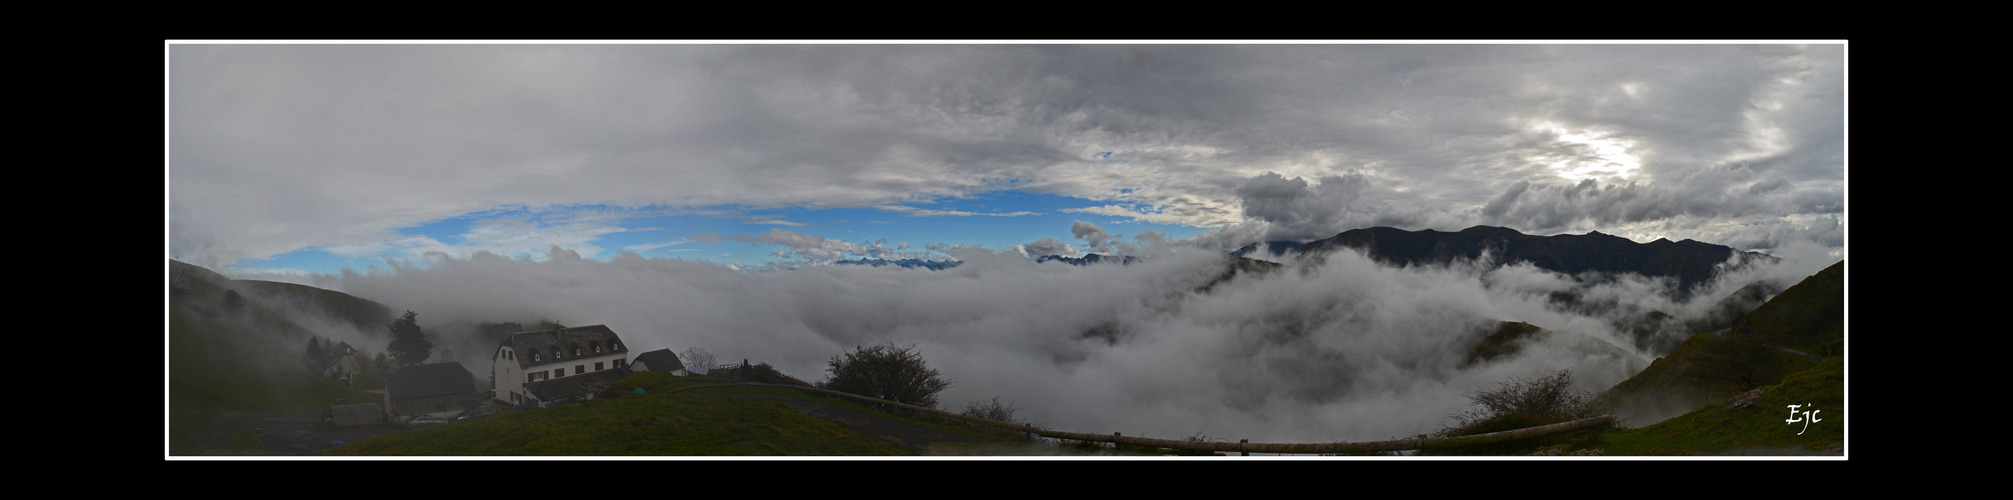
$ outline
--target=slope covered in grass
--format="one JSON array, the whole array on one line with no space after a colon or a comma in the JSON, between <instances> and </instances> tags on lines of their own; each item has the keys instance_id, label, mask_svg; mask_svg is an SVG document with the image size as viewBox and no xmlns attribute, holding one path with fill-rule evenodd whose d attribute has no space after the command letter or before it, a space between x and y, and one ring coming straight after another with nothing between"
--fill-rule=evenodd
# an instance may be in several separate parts
<instances>
[{"instance_id":1,"label":"slope covered in grass","mask_svg":"<svg viewBox=\"0 0 2013 500\"><path fill-rule=\"evenodd\" d=\"M1758 388L1754 399L1724 404L1713 404L1659 423L1631 430L1608 433L1586 447L1603 449L1606 455L1773 455L1841 454L1844 442L1844 370L1842 357L1830 357L1823 362L1785 376L1779 384ZM1815 411L1815 421L1790 423L1788 419L1809 420L1802 415L1792 415L1788 405L1799 405L1797 411Z\"/></svg>"},{"instance_id":2,"label":"slope covered in grass","mask_svg":"<svg viewBox=\"0 0 2013 500\"><path fill-rule=\"evenodd\" d=\"M254 304L245 304L235 312L196 297L172 297L169 310L167 403L169 410L169 446L176 452L195 455L203 450L192 438L198 428L221 413L232 411L258 413L301 412L324 412L338 400L352 402L377 400L376 396L312 374L296 358L296 354L284 350L279 338L306 338L306 330Z\"/></svg>"},{"instance_id":3,"label":"slope covered in grass","mask_svg":"<svg viewBox=\"0 0 2013 500\"><path fill-rule=\"evenodd\" d=\"M1690 411L1702 405L1715 404L1740 393L1780 383L1785 377L1819 364L1803 354L1837 357L1843 354L1843 261L1793 286L1761 306L1743 315L1727 333L1707 332L1697 334L1641 372L1602 393L1594 402L1612 408L1629 424L1648 424Z\"/></svg>"},{"instance_id":4,"label":"slope covered in grass","mask_svg":"<svg viewBox=\"0 0 2013 500\"><path fill-rule=\"evenodd\" d=\"M327 454L354 456L402 455L407 456L847 456L910 455L900 446L863 435L842 424L805 415L776 402L734 399L735 394L795 395L789 390L744 387L674 391L697 384L725 382L707 377L672 377L660 372L638 372L611 386L600 398L580 404L509 413L495 417L421 428L373 438L330 450ZM642 387L646 394L625 393Z\"/></svg>"}]
</instances>

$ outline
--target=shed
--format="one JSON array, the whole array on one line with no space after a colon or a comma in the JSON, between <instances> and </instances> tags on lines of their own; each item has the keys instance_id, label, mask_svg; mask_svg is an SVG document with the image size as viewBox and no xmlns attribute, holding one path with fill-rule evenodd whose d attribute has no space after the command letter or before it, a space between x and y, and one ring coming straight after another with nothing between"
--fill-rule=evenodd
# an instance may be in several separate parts
<instances>
[{"instance_id":1,"label":"shed","mask_svg":"<svg viewBox=\"0 0 2013 500\"><path fill-rule=\"evenodd\" d=\"M637 371L652 371L671 372L678 376L687 376L692 374L684 366L676 354L667 349L661 349L637 355L631 365L631 369Z\"/></svg>"},{"instance_id":2,"label":"shed","mask_svg":"<svg viewBox=\"0 0 2013 500\"><path fill-rule=\"evenodd\" d=\"M449 362L409 366L398 370L386 383L388 413L395 417L431 413L460 412L480 403L481 397L475 389L472 374L458 362Z\"/></svg>"}]
</instances>

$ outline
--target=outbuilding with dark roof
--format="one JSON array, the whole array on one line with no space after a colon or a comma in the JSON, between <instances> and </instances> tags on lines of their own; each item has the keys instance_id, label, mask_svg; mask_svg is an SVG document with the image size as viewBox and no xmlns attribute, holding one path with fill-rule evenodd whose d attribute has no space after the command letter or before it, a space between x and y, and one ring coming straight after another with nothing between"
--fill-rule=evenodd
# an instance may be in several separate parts
<instances>
[{"instance_id":1,"label":"outbuilding with dark roof","mask_svg":"<svg viewBox=\"0 0 2013 500\"><path fill-rule=\"evenodd\" d=\"M398 369L386 382L386 410L393 418L428 413L441 413L460 412L481 403L481 399L475 388L472 374L458 362L449 362L409 366Z\"/></svg>"},{"instance_id":2,"label":"outbuilding with dark roof","mask_svg":"<svg viewBox=\"0 0 2013 500\"><path fill-rule=\"evenodd\" d=\"M636 356L634 361L631 365L631 369L637 371L650 371L671 372L678 376L688 376L692 374L686 369L677 355L668 349L661 349L640 354Z\"/></svg>"}]
</instances>

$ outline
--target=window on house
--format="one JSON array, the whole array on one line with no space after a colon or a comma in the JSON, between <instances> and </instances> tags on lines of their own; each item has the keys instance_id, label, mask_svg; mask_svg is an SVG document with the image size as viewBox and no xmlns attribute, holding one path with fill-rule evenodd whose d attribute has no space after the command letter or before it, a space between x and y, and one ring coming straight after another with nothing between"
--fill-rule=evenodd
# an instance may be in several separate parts
<instances>
[{"instance_id":1,"label":"window on house","mask_svg":"<svg viewBox=\"0 0 2013 500\"><path fill-rule=\"evenodd\" d=\"M556 361L558 359L563 359L562 352L560 348L554 347L551 352Z\"/></svg>"},{"instance_id":2,"label":"window on house","mask_svg":"<svg viewBox=\"0 0 2013 500\"><path fill-rule=\"evenodd\" d=\"M614 360L614 367L619 368L625 366L625 360L621 359Z\"/></svg>"},{"instance_id":3,"label":"window on house","mask_svg":"<svg viewBox=\"0 0 2013 500\"><path fill-rule=\"evenodd\" d=\"M591 352L598 353L602 353L601 346L598 342L594 342L590 343Z\"/></svg>"},{"instance_id":4,"label":"window on house","mask_svg":"<svg viewBox=\"0 0 2013 500\"><path fill-rule=\"evenodd\" d=\"M527 373L527 383L536 382L538 374L536 373Z\"/></svg>"},{"instance_id":5,"label":"window on house","mask_svg":"<svg viewBox=\"0 0 2013 500\"><path fill-rule=\"evenodd\" d=\"M577 365L575 369L575 374L585 373L585 365Z\"/></svg>"},{"instance_id":6,"label":"window on house","mask_svg":"<svg viewBox=\"0 0 2013 500\"><path fill-rule=\"evenodd\" d=\"M555 377L564 377L565 373L564 368L558 368L554 371L556 372Z\"/></svg>"},{"instance_id":7,"label":"window on house","mask_svg":"<svg viewBox=\"0 0 2013 500\"><path fill-rule=\"evenodd\" d=\"M540 355L534 351L533 356L533 361L536 362L540 361Z\"/></svg>"},{"instance_id":8,"label":"window on house","mask_svg":"<svg viewBox=\"0 0 2013 500\"><path fill-rule=\"evenodd\" d=\"M604 369L604 363L602 362L597 362L595 365L595 371L600 371Z\"/></svg>"}]
</instances>

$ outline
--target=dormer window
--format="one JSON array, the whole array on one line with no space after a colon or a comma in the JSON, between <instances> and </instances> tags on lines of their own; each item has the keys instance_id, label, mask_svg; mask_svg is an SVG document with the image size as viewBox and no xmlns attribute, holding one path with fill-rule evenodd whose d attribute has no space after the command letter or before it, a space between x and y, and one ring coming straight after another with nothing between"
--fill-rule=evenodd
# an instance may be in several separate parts
<instances>
[{"instance_id":1,"label":"dormer window","mask_svg":"<svg viewBox=\"0 0 2013 500\"><path fill-rule=\"evenodd\" d=\"M622 349L622 348L619 343L620 342L615 342L610 345L612 345L612 349L618 351Z\"/></svg>"},{"instance_id":2,"label":"dormer window","mask_svg":"<svg viewBox=\"0 0 2013 500\"><path fill-rule=\"evenodd\" d=\"M540 361L540 354L536 352L532 352L532 362L536 362Z\"/></svg>"},{"instance_id":3,"label":"dormer window","mask_svg":"<svg viewBox=\"0 0 2013 500\"><path fill-rule=\"evenodd\" d=\"M573 356L578 357L582 355L582 351L581 347L577 344L571 345Z\"/></svg>"},{"instance_id":4,"label":"dormer window","mask_svg":"<svg viewBox=\"0 0 2013 500\"><path fill-rule=\"evenodd\" d=\"M601 353L601 345L597 342L590 343L591 348L594 353Z\"/></svg>"},{"instance_id":5,"label":"dormer window","mask_svg":"<svg viewBox=\"0 0 2013 500\"><path fill-rule=\"evenodd\" d=\"M552 350L552 356L556 359L563 359L563 357L561 349L555 346Z\"/></svg>"}]
</instances>

